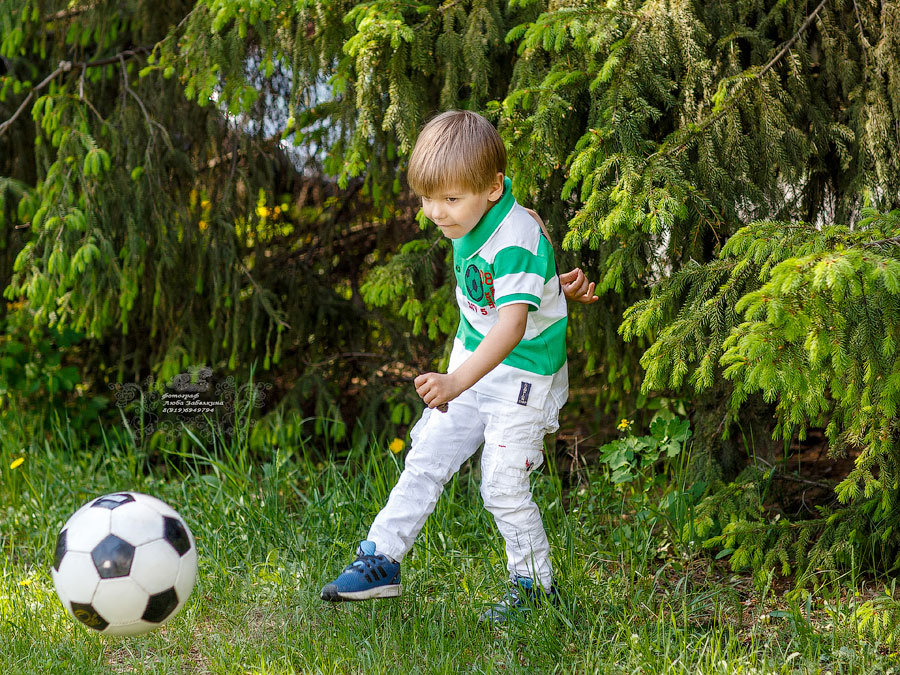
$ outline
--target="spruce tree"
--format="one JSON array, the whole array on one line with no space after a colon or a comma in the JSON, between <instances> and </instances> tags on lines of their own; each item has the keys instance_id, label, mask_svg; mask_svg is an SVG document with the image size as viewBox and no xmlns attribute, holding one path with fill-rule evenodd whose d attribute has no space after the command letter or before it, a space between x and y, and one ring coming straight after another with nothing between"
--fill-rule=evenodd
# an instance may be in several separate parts
<instances>
[{"instance_id":1,"label":"spruce tree","mask_svg":"<svg viewBox=\"0 0 900 675\"><path fill-rule=\"evenodd\" d=\"M163 376L199 360L237 369L257 355L295 379L300 399L316 393L316 411L340 414L340 391L400 400L410 365L427 363L454 325L447 307L452 279L440 272L448 247L423 221L419 232L402 171L418 130L432 114L453 107L476 109L494 121L507 144L516 197L542 214L561 250L559 265L581 264L598 280L604 311L573 313L572 362L596 390L598 407L629 411L654 392L682 398L698 412L693 422L714 463L739 468L743 459L713 441L770 408L783 435L790 426L826 425L838 452L843 441L869 446L873 417L860 422L840 401L865 392L866 377L891 374L886 351L871 365L880 320L852 315L866 328L835 352L824 337L815 347L835 376L819 390L793 376L781 386L775 361L744 367L740 358L762 339L757 291L776 277L756 278L739 245L768 251L764 227L806 234L782 238L765 272L812 254L812 241L832 242L860 227L864 195L870 198L865 229L898 207L900 14L894 4L863 0L695 2L466 0L285 3L232 0L67 4L14 0L0 7L2 73L0 194L14 265L5 294L23 326L71 325L114 348L120 378L151 369ZM842 496L886 500L897 451L879 440L842 489ZM846 250L867 250L840 259L862 279L840 288L889 300L891 290L870 265L875 250L847 239ZM832 318L815 315L843 304L811 303L796 332ZM299 168L281 140L305 149L306 169ZM784 350L803 359L796 335L784 333ZM896 257L886 243L881 262Z\"/></svg>"}]
</instances>

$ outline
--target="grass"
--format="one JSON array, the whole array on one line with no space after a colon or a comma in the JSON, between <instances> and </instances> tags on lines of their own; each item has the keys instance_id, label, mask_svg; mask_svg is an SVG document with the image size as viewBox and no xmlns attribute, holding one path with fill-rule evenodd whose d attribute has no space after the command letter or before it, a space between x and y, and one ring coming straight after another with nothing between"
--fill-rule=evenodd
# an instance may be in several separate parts
<instances>
[{"instance_id":1,"label":"grass","mask_svg":"<svg viewBox=\"0 0 900 675\"><path fill-rule=\"evenodd\" d=\"M265 432L256 429L257 448L250 450L245 426L232 439L217 435L208 442L187 431L174 442L143 451L121 425L105 427L103 444L86 448L68 425L58 425L28 445L9 428L0 431L0 673L307 673L593 672L602 673L900 673L898 654L860 630L858 607L883 587L848 578L818 587L808 601L788 602L785 584L774 578L764 589L754 588L748 576L731 574L726 564L680 545L668 536L651 490L616 491L599 474L565 489L552 457L533 485L553 546L553 562L565 602L559 611L547 607L507 627L492 629L477 624L479 609L504 592L505 564L502 542L479 499L477 465L467 467L451 481L403 566L405 594L400 600L332 605L319 601L318 590L342 569L399 475L402 458L371 438L346 455L324 462L326 450L283 430L304 426L278 418ZM135 638L104 638L69 620L56 598L49 573L56 534L70 514L92 496L130 489L158 496L178 509L194 531L200 555L199 583L182 613L157 631ZM21 455L25 463L9 467Z\"/></svg>"}]
</instances>

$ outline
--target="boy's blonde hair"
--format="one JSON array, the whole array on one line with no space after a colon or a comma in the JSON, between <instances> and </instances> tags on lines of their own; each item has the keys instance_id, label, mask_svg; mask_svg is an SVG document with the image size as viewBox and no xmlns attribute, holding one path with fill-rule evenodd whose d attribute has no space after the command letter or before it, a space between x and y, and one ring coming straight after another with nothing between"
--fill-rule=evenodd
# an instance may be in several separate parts
<instances>
[{"instance_id":1,"label":"boy's blonde hair","mask_svg":"<svg viewBox=\"0 0 900 675\"><path fill-rule=\"evenodd\" d=\"M420 133L410 157L408 171L408 182L413 191L419 196L431 196L442 190L460 189L478 193L487 190L495 179L498 172L506 173L506 152L505 147L497 131L491 123L479 114L463 110L452 110L440 114L429 121Z\"/></svg>"}]
</instances>

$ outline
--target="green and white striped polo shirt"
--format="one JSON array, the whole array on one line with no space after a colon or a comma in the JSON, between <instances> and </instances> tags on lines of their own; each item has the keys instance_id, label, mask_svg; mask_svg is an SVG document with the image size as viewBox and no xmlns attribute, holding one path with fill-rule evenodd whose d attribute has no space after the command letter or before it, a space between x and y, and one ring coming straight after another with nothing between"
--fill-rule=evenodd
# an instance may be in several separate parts
<instances>
[{"instance_id":1,"label":"green and white striped polo shirt","mask_svg":"<svg viewBox=\"0 0 900 675\"><path fill-rule=\"evenodd\" d=\"M557 273L552 247L535 220L512 196L510 179L506 177L502 198L486 213L475 227L463 237L453 240L453 262L457 283L456 294L460 312L460 322L447 372L452 372L472 354L499 318L498 308L511 303L526 303L529 309L524 337L502 363L483 377L472 387L475 391L515 403L544 409L549 397L557 409L564 404L568 395L567 359L565 342L567 321L566 302Z\"/></svg>"}]
</instances>

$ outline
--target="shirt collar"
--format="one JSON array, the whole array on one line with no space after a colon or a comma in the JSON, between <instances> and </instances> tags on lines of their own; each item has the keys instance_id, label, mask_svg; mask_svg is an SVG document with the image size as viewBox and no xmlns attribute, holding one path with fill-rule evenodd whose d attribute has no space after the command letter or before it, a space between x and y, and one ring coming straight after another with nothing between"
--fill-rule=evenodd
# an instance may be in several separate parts
<instances>
[{"instance_id":1,"label":"shirt collar","mask_svg":"<svg viewBox=\"0 0 900 675\"><path fill-rule=\"evenodd\" d=\"M480 250L507 215L515 203L511 190L511 181L510 177L504 177L503 193L498 202L489 210L485 213L473 229L463 236L452 241L454 249L458 255L464 258L469 258Z\"/></svg>"}]
</instances>

